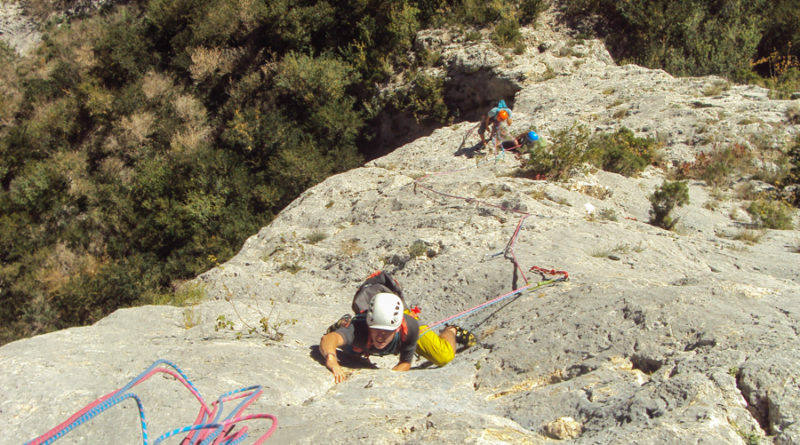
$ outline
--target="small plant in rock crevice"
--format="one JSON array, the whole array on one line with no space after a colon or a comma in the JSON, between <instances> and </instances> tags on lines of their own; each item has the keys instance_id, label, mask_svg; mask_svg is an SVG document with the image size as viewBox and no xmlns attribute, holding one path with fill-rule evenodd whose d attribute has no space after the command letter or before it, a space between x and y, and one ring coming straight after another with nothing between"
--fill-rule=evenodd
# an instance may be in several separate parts
<instances>
[{"instance_id":1,"label":"small plant in rock crevice","mask_svg":"<svg viewBox=\"0 0 800 445\"><path fill-rule=\"evenodd\" d=\"M252 326L242 317L233 301L228 296L226 299L231 305L237 317L242 324L242 328L237 330L234 321L221 314L217 318L215 324L215 331L226 330L234 331L237 340L242 338L246 335L252 335L256 334L272 342L278 342L284 339L285 334L283 328L297 323L298 319L283 319L275 320L273 315L275 308L275 300L270 298L270 310L266 315L256 306L256 310L261 317L258 321L258 326Z\"/></svg>"},{"instance_id":2,"label":"small plant in rock crevice","mask_svg":"<svg viewBox=\"0 0 800 445\"><path fill-rule=\"evenodd\" d=\"M716 81L702 90L704 96L717 96L726 91L730 89L731 84L727 81Z\"/></svg>"},{"instance_id":3,"label":"small plant in rock crevice","mask_svg":"<svg viewBox=\"0 0 800 445\"><path fill-rule=\"evenodd\" d=\"M306 240L308 244L316 244L326 239L327 239L328 235L324 232L320 231L314 231L306 237Z\"/></svg>"},{"instance_id":4,"label":"small plant in rock crevice","mask_svg":"<svg viewBox=\"0 0 800 445\"><path fill-rule=\"evenodd\" d=\"M688 188L686 182L680 181L671 182L665 180L654 192L649 199L652 205L650 212L650 223L654 225L668 230L672 230L679 220L671 216L671 212L677 207L680 207L689 203L689 197Z\"/></svg>"},{"instance_id":5,"label":"small plant in rock crevice","mask_svg":"<svg viewBox=\"0 0 800 445\"><path fill-rule=\"evenodd\" d=\"M286 271L293 275L302 270L303 270L303 267L296 263L284 263L279 266L279 271Z\"/></svg>"},{"instance_id":6,"label":"small plant in rock crevice","mask_svg":"<svg viewBox=\"0 0 800 445\"><path fill-rule=\"evenodd\" d=\"M733 235L732 239L744 242L751 245L758 243L764 235L764 231L760 231L745 229L740 231Z\"/></svg>"},{"instance_id":7,"label":"small plant in rock crevice","mask_svg":"<svg viewBox=\"0 0 800 445\"><path fill-rule=\"evenodd\" d=\"M424 242L420 240L417 240L409 247L408 252L411 258L415 258L427 255L427 248Z\"/></svg>"},{"instance_id":8,"label":"small plant in rock crevice","mask_svg":"<svg viewBox=\"0 0 800 445\"><path fill-rule=\"evenodd\" d=\"M754 431L747 432L740 428L737 428L737 433L744 441L745 445L758 445L761 443L760 436Z\"/></svg>"},{"instance_id":9,"label":"small plant in rock crevice","mask_svg":"<svg viewBox=\"0 0 800 445\"><path fill-rule=\"evenodd\" d=\"M616 212L613 208L603 208L598 212L597 217L597 218L601 220L612 221L617 221L618 219Z\"/></svg>"}]
</instances>

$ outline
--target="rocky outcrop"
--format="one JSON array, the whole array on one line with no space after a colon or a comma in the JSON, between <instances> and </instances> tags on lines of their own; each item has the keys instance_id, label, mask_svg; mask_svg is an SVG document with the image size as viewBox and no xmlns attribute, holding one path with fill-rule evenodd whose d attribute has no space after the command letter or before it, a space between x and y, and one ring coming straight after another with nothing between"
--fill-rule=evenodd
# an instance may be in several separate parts
<instances>
[{"instance_id":1,"label":"rocky outcrop","mask_svg":"<svg viewBox=\"0 0 800 445\"><path fill-rule=\"evenodd\" d=\"M22 56L31 54L41 41L41 25L49 20L65 20L71 17L88 15L95 11L122 2L119 0L80 0L65 2L66 4L59 2L51 6L51 10L47 16L35 18L26 13L23 2L12 0L5 0L0 3L0 40ZM42 10L39 14L45 14Z\"/></svg>"},{"instance_id":2,"label":"rocky outcrop","mask_svg":"<svg viewBox=\"0 0 800 445\"><path fill-rule=\"evenodd\" d=\"M22 55L29 54L41 40L41 34L33 20L24 15L22 7L19 3L7 1L0 4L0 39L7 45L15 50L18 54Z\"/></svg>"},{"instance_id":3,"label":"rocky outcrop","mask_svg":"<svg viewBox=\"0 0 800 445\"><path fill-rule=\"evenodd\" d=\"M5 427L0 443L18 443L38 436L101 395L121 387L159 357L179 364L207 398L253 384L265 385L265 395L250 410L274 413L280 423L270 443L546 443L753 443L798 443L800 289L797 230L769 230L753 245L732 237L750 222L734 194L721 197L702 182L689 182L690 204L679 209L681 228L674 233L648 225L649 196L666 174L652 167L635 179L589 169L565 183L524 180L512 174L518 163L510 152L496 159L475 154L475 136L461 144L474 120L439 129L361 167L330 178L303 193L270 224L246 241L239 255L196 278L207 299L184 308L153 306L120 310L93 326L74 328L8 344L0 348L0 421ZM784 116L792 102L771 100L762 88L721 84L718 78L674 78L661 71L613 64L597 41L547 40L529 30L529 50L523 55L498 55L489 45L479 51L497 75L515 87L513 132L534 128L544 136L578 123L603 131L625 127L663 142L665 159L677 162L732 141L756 149L779 145L799 132ZM435 322L541 279L530 266L569 271L570 281L521 293L456 321L476 333L480 344L458 354L452 363L438 369L421 364L405 374L392 372L393 357L349 362L349 379L337 386L316 355L316 343L327 326L348 310L355 287L374 269L391 269L404 286L408 302L421 306L423 321ZM145 386L140 393L154 435L194 421L197 406L167 378ZM134 402L116 407L61 439L67 443L134 443L142 439ZM474 57L453 47L452 61ZM469 84L466 70L450 76ZM591 208L617 218L598 218ZM455 95L468 102L467 87ZM267 427L253 423L253 435ZM265 319L268 338L260 334Z\"/></svg>"}]
</instances>

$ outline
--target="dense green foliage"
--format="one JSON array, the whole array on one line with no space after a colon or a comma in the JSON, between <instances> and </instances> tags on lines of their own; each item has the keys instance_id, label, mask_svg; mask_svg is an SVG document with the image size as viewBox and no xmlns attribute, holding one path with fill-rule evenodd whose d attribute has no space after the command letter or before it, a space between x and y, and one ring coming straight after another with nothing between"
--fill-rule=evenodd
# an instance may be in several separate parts
<instances>
[{"instance_id":1,"label":"dense green foliage","mask_svg":"<svg viewBox=\"0 0 800 445\"><path fill-rule=\"evenodd\" d=\"M557 180L567 180L573 171L586 162L604 170L628 176L634 176L654 162L657 156L657 145L653 139L635 137L632 131L624 127L613 133L596 133L591 135L585 126L575 125L555 132L550 143L541 142L521 150L527 154L519 171L520 176L532 178L545 178Z\"/></svg>"},{"instance_id":2,"label":"dense green foliage","mask_svg":"<svg viewBox=\"0 0 800 445\"><path fill-rule=\"evenodd\" d=\"M652 139L636 137L631 130L623 127L614 133L606 134L602 133L594 135L589 142L589 161L603 170L621 174L625 176L634 176L656 161L658 144Z\"/></svg>"},{"instance_id":3,"label":"dense green foliage","mask_svg":"<svg viewBox=\"0 0 800 445\"><path fill-rule=\"evenodd\" d=\"M191 0L140 0L51 26L37 54L21 60L4 44L0 50L0 343L27 335L94 321L118 307L162 301L185 280L231 257L244 241L300 193L330 175L359 165L364 157L357 147L368 146L370 121L385 108L411 114L421 121L442 122L451 117L443 98L443 80L422 73L433 55L412 55L415 34L421 27L446 23L484 26L501 19L505 26L497 34L506 46L519 42L519 22L533 22L545 4L542 0L495 2L428 0L287 1ZM77 6L77 0L23 0L27 11L43 18L53 8ZM378 101L377 87L401 71L407 72L408 88Z\"/></svg>"},{"instance_id":4,"label":"dense green foliage","mask_svg":"<svg viewBox=\"0 0 800 445\"><path fill-rule=\"evenodd\" d=\"M787 81L797 87L797 70L800 66L800 48L791 44L800 41L800 10L796 0L642 0L625 1L605 0L579 0L564 3L564 14L575 23L594 23L593 31L599 32L605 39L611 53L620 61L628 61L650 67L663 69L675 75L697 75L718 74L737 80L755 80L752 68L772 82L771 86L778 87Z\"/></svg>"}]
</instances>

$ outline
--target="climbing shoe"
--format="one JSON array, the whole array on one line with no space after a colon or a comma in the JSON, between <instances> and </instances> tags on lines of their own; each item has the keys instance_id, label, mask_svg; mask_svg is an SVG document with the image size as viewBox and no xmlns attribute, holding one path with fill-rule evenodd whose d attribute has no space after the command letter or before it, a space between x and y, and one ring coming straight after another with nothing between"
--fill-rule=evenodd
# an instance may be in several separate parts
<instances>
[{"instance_id":1,"label":"climbing shoe","mask_svg":"<svg viewBox=\"0 0 800 445\"><path fill-rule=\"evenodd\" d=\"M470 347L476 344L477 341L475 336L469 331L456 325L452 325L448 324L447 327L454 327L455 331L456 342L460 345L467 347Z\"/></svg>"},{"instance_id":2,"label":"climbing shoe","mask_svg":"<svg viewBox=\"0 0 800 445\"><path fill-rule=\"evenodd\" d=\"M348 327L353 317L349 314L345 314L336 322L328 327L326 333L330 333L335 331L343 327Z\"/></svg>"}]
</instances>

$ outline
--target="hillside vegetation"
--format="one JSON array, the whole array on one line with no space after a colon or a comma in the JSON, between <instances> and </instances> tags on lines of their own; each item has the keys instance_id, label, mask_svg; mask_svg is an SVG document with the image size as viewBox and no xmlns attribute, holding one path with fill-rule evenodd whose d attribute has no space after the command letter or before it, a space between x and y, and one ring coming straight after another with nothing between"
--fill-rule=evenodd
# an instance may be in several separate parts
<instances>
[{"instance_id":1,"label":"hillside vegetation","mask_svg":"<svg viewBox=\"0 0 800 445\"><path fill-rule=\"evenodd\" d=\"M0 343L37 333L95 321L116 308L147 303L165 303L188 297L174 292L181 282L230 258L240 245L304 190L331 175L360 165L369 154L372 119L385 109L410 112L419 120L443 122L453 117L443 99L441 80L427 78L423 68L438 61L436 55L413 52L415 33L425 27L452 26L467 34L488 25L492 41L513 51L522 51L519 28L534 21L547 5L545 1L370 1L344 2L213 0L150 0L104 10L90 17L51 21L39 51L24 60L3 47L0 81L0 322ZM723 74L738 79L772 83L777 92L793 90L797 77L797 50L791 47L799 22L796 11L784 11L790 2L765 3L719 2L719 7L702 6L708 2L665 2L661 12L656 2L614 3L577 2L565 11L569 17L593 17L603 24L611 48L632 48L618 57L683 74ZM379 97L379 87L402 73L409 82L408 89ZM710 39L728 32L735 43L720 53ZM793 174L783 182L797 182L800 154L795 153ZM43 2L27 1L26 8L43 16ZM669 11L662 23L683 24L681 28L652 26ZM623 42L625 36L637 36L638 47ZM673 3L681 5L681 15L672 14Z\"/></svg>"},{"instance_id":2,"label":"hillside vegetation","mask_svg":"<svg viewBox=\"0 0 800 445\"><path fill-rule=\"evenodd\" d=\"M795 0L651 0L645 1L579 0L564 3L563 14L575 27L603 36L610 52L619 63L629 62L652 68L661 68L674 75L683 76L721 75L734 81L759 83L774 89L777 96L785 96L797 90L800 77L800 49L792 45L800 40L800 10Z\"/></svg>"},{"instance_id":3,"label":"hillside vegetation","mask_svg":"<svg viewBox=\"0 0 800 445\"><path fill-rule=\"evenodd\" d=\"M443 23L444 17L478 26L500 18L516 25L532 20L537 2L450 5L444 2L398 1L318 2L314 1L154 0L105 9L90 17L50 23L39 51L20 61L9 48L2 49L0 126L0 343L22 336L94 321L118 307L171 300L175 286L235 254L241 244L301 192L330 175L361 165L364 155L356 147L369 145L369 121L386 106L412 111L418 119L443 119L448 115L436 85L417 75L421 87L377 101L377 87L396 73L419 68L409 50L420 27ZM26 9L41 17L47 16L47 3L28 0ZM63 9L80 2L57 2Z\"/></svg>"}]
</instances>

